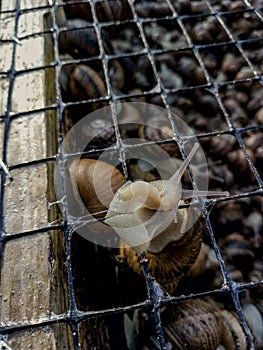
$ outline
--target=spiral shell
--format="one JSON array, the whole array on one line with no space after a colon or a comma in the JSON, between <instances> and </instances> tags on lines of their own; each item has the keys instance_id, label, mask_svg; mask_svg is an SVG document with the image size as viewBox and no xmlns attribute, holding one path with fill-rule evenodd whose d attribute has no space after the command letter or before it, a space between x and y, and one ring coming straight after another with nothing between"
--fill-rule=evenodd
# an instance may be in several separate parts
<instances>
[{"instance_id":1,"label":"spiral shell","mask_svg":"<svg viewBox=\"0 0 263 350\"><path fill-rule=\"evenodd\" d=\"M220 310L212 300L208 299L197 299L195 300L191 300L167 307L162 314L163 325L166 341L171 344L172 349L185 350L215 350L220 345L222 332L222 319L220 314Z\"/></svg>"},{"instance_id":2,"label":"spiral shell","mask_svg":"<svg viewBox=\"0 0 263 350\"><path fill-rule=\"evenodd\" d=\"M70 166L70 174L72 183L77 184L79 194L86 207L91 214L107 210L114 194L120 186L125 183L125 177L112 165L102 161L91 159L81 159L78 161L73 161ZM99 214L95 217L101 217L106 214Z\"/></svg>"},{"instance_id":3,"label":"spiral shell","mask_svg":"<svg viewBox=\"0 0 263 350\"><path fill-rule=\"evenodd\" d=\"M98 40L94 28L84 28L90 24L82 20L68 20L65 24L67 29L60 32L58 37L59 49L60 54L68 54L77 59L90 57L95 56L99 56L100 52L98 44ZM104 45L104 49L106 54L113 54L113 49L110 42L102 32L102 38Z\"/></svg>"},{"instance_id":4,"label":"spiral shell","mask_svg":"<svg viewBox=\"0 0 263 350\"><path fill-rule=\"evenodd\" d=\"M247 348L246 338L239 321L235 314L231 312L226 310L222 310L220 313L223 322L222 337L221 344L224 346L226 350L234 350L238 349L242 350L246 350Z\"/></svg>"},{"instance_id":5,"label":"spiral shell","mask_svg":"<svg viewBox=\"0 0 263 350\"><path fill-rule=\"evenodd\" d=\"M131 10L130 10L128 2L125 0L119 1L121 0L117 0L113 1L105 1L97 2L95 6L98 19L101 22L106 21L104 22L122 20L131 18L132 16Z\"/></svg>"},{"instance_id":6,"label":"spiral shell","mask_svg":"<svg viewBox=\"0 0 263 350\"><path fill-rule=\"evenodd\" d=\"M91 11L89 3L78 3L78 1L67 0L63 0L64 3L66 3L63 7L65 13L67 18L75 18L79 19L80 18L85 20L92 19ZM76 4L73 3L76 2Z\"/></svg>"},{"instance_id":7,"label":"spiral shell","mask_svg":"<svg viewBox=\"0 0 263 350\"><path fill-rule=\"evenodd\" d=\"M169 123L161 122L159 121L156 125L156 127L154 122L153 126L149 125L141 125L138 131L139 137L144 140L151 141L155 142L162 141L173 138L173 132L172 128L167 125ZM178 157L180 154L179 148L178 148L177 144L173 143L169 143L165 144L160 144L159 146L167 152L170 156L174 157Z\"/></svg>"},{"instance_id":8,"label":"spiral shell","mask_svg":"<svg viewBox=\"0 0 263 350\"><path fill-rule=\"evenodd\" d=\"M225 255L229 262L236 266L239 269L244 272L250 271L252 268L252 266L255 255L249 241L245 239L243 235L237 232L235 232L226 236L220 244L222 244Z\"/></svg>"},{"instance_id":9,"label":"spiral shell","mask_svg":"<svg viewBox=\"0 0 263 350\"><path fill-rule=\"evenodd\" d=\"M97 72L90 67L83 64L73 65L64 66L61 70L60 74L59 79L60 84L65 95L65 100L71 100L78 101L97 98L101 97L106 95L106 89L105 85L103 81Z\"/></svg>"},{"instance_id":10,"label":"spiral shell","mask_svg":"<svg viewBox=\"0 0 263 350\"><path fill-rule=\"evenodd\" d=\"M189 272L190 268L196 260L202 244L202 226L200 222L197 223L182 236L181 238L177 239L178 227L182 222L184 214L183 214L181 209L178 214L178 225L175 224L171 225L170 230L170 235L174 240L163 247L166 242L167 238L165 235L168 234L168 229L151 241L151 244L146 255L148 262L149 271L156 280L169 294L173 294L177 286L180 279ZM138 256L136 251L123 243L122 247L120 249L120 254L126 258L131 269L137 274L142 276L142 272ZM168 236L169 240L173 239ZM158 250L162 247L161 251ZM161 240L164 239L164 243Z\"/></svg>"}]
</instances>

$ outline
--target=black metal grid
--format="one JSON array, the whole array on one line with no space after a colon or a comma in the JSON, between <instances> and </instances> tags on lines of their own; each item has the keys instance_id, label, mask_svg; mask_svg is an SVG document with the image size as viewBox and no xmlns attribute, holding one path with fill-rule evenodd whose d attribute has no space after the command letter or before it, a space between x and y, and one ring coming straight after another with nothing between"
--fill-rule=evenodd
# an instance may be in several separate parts
<instances>
[{"instance_id":1,"label":"black metal grid","mask_svg":"<svg viewBox=\"0 0 263 350\"><path fill-rule=\"evenodd\" d=\"M128 178L125 156L122 151L122 145L118 130L118 124L114 107L114 102L140 97L140 94L117 96L112 89L109 74L108 65L110 60L140 55L144 55L149 60L157 85L154 93L150 91L142 94L146 97L155 94L159 95L170 116L171 111L168 97L179 89L164 89L155 61L156 54L187 49L191 51L201 67L207 83L193 88L204 88L212 94L218 103L227 124L226 130L205 133L196 137L201 138L229 134L235 137L248 162L257 183L257 188L251 191L234 195L223 199L213 199L202 202L202 211L214 250L224 278L223 286L219 289L193 295L186 295L175 297L158 296L147 268L147 261L142 257L142 265L148 292L148 299L141 303L134 305L96 311L80 311L77 307L73 282L71 255L71 247L72 229L67 224L68 219L67 204L65 206L64 219L62 223L15 234L9 234L5 232L4 203L6 182L10 180L14 169L31 166L40 163L54 162L58 157L61 161L61 174L63 178L65 163L67 157L63 152L44 159L11 165L7 168L3 167L7 160L8 133L11 119L37 112L35 110L11 115L11 99L14 87L14 80L19 74L31 71L50 68L54 69L56 78L55 87L56 95L53 103L37 111L56 111L58 119L58 146L63 143L62 123L63 110L65 104L62 100L58 80L59 73L63 63L60 58L57 45L59 30L56 21L56 13L58 6L63 5L51 1L40 8L49 12L52 22L52 27L44 32L32 34L32 36L45 35L52 35L54 43L54 61L47 66L20 71L16 71L15 66L17 48L21 40L28 39L31 35L21 38L17 36L18 30L18 21L22 13L39 11L40 7L32 8L20 8L20 1L17 0L14 9L9 12L15 14L14 36L10 39L0 40L1 45L5 43L12 43L12 63L9 70L0 74L9 80L7 107L5 114L0 116L5 125L4 131L1 178L0 217L0 231L1 253L6 242L17 238L58 229L63 230L65 237L65 249L67 258L67 269L69 309L66 314L53 316L46 320L34 324L0 327L0 336L19 330L42 327L56 323L66 323L70 325L74 349L80 349L78 327L81 321L116 313L121 313L143 307L151 308L155 318L161 349L166 349L160 321L160 307L165 304L210 295L219 295L230 296L247 339L249 349L254 349L255 347L243 315L239 299L239 292L262 285L263 281L250 283L237 283L232 280L226 267L217 243L210 220L209 213L210 208L218 203L254 196L262 196L263 190L263 181L259 173L249 156L242 135L247 131L263 129L260 125L237 127L223 104L220 92L221 87L250 82L257 82L262 85L262 74L249 58L243 44L252 43L261 43L262 38L248 39L240 39L226 23L223 17L245 12L253 14L263 25L262 6L246 0L242 2L243 8L231 12L215 11L216 1L204 1L206 8L203 14L190 15L186 14L177 15L175 3L167 0L164 2L169 8L170 15L156 18L140 18L136 11L136 2L130 1L129 4L133 17L124 21L136 25L143 44L142 51L127 54L106 55L101 35L103 29L110 25L121 23L122 21L102 23L98 21L96 7L97 2L89 1L93 22L91 26L95 29L99 46L99 53L98 57L87 58L87 61L99 58L101 62L108 93L104 98L98 98L91 102L104 101L111 105L114 124L116 129L117 149L122 159L124 175ZM254 74L250 77L239 80L223 81L216 82L211 77L204 64L202 56L202 50L232 44ZM186 47L174 50L156 49L151 48L145 35L144 26L149 22L156 22L162 20L175 21L185 40ZM201 16L212 16L217 19L219 23L225 31L227 40L219 43L194 44L185 24L189 20L197 20ZM183 143L179 140L178 145L183 154ZM178 90L193 90L192 86ZM67 105L73 105L79 103L68 103Z\"/></svg>"}]
</instances>

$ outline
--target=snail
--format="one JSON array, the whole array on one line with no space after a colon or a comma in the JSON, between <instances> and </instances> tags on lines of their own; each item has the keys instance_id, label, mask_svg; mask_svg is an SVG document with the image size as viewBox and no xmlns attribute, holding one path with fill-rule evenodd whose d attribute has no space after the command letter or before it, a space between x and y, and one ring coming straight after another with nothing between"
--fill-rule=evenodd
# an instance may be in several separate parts
<instances>
[{"instance_id":1,"label":"snail","mask_svg":"<svg viewBox=\"0 0 263 350\"><path fill-rule=\"evenodd\" d=\"M161 316L164 335L167 350L191 350L215 350L220 343L222 328L222 320L219 313L221 309L211 300L213 299L203 299L189 300L175 304L171 304L161 309ZM147 311L138 309L134 312L132 316L126 315L124 317L125 334L128 348L129 350L142 349L161 349L154 328L155 326L153 320Z\"/></svg>"},{"instance_id":2,"label":"snail","mask_svg":"<svg viewBox=\"0 0 263 350\"><path fill-rule=\"evenodd\" d=\"M67 30L60 31L58 38L59 48L60 54L70 54L74 58L78 59L83 58L88 58L94 56L99 56L100 52L98 44L98 40L94 28L75 28L78 24L79 20L69 20L66 22ZM112 54L113 50L110 42L105 35L102 34L103 46L106 54ZM82 21L79 26L86 26L90 24Z\"/></svg>"},{"instance_id":3,"label":"snail","mask_svg":"<svg viewBox=\"0 0 263 350\"><path fill-rule=\"evenodd\" d=\"M249 272L252 268L255 255L253 251L252 247L249 241L245 239L243 235L237 232L229 234L219 243L223 248L224 253L229 262L235 266L243 272Z\"/></svg>"},{"instance_id":4,"label":"snail","mask_svg":"<svg viewBox=\"0 0 263 350\"><path fill-rule=\"evenodd\" d=\"M189 269L194 262L200 250L202 233L201 223L198 221L196 226L193 225L197 218L196 211L193 207L189 212L186 208L178 210L178 205L185 203L181 200L198 196L208 195L200 190L195 192L182 189L181 182L182 175L198 148L198 144L196 143L184 162L174 175L168 180L157 180L149 183L142 181L128 182L119 188L110 204L106 217L105 223L113 227L124 242L120 253L127 257L127 261L134 271L140 274L141 272L138 256L146 250L149 263L149 269L158 282L170 293L173 293L179 280ZM210 192L209 195L226 195L229 193L223 192Z\"/></svg>"},{"instance_id":5,"label":"snail","mask_svg":"<svg viewBox=\"0 0 263 350\"><path fill-rule=\"evenodd\" d=\"M246 320L253 335L255 339L256 346L262 349L263 345L263 316L260 311L256 305L250 302L247 302L249 303L245 303L242 307L242 310L244 314Z\"/></svg>"},{"instance_id":6,"label":"snail","mask_svg":"<svg viewBox=\"0 0 263 350\"><path fill-rule=\"evenodd\" d=\"M252 247L259 250L262 247L263 243L262 231L263 225L263 219L262 214L257 211L253 211L253 212L249 214L246 218L243 219L243 224L245 229L246 228L247 229L247 233L246 235Z\"/></svg>"},{"instance_id":7,"label":"snail","mask_svg":"<svg viewBox=\"0 0 263 350\"><path fill-rule=\"evenodd\" d=\"M73 160L69 168L70 179L72 184L76 184L80 197L90 214L100 213L93 217L103 217L105 214L98 212L106 211L117 189L125 183L125 179L119 170L110 164L99 160L83 158L78 161ZM79 198L78 197L75 192L75 199Z\"/></svg>"},{"instance_id":8,"label":"snail","mask_svg":"<svg viewBox=\"0 0 263 350\"><path fill-rule=\"evenodd\" d=\"M221 310L220 315L223 322L222 330L221 343L225 348L227 350L236 350L234 349L246 350L247 348L247 344L245 335L240 324L240 322L237 317L234 313L227 310Z\"/></svg>"},{"instance_id":9,"label":"snail","mask_svg":"<svg viewBox=\"0 0 263 350\"><path fill-rule=\"evenodd\" d=\"M240 324L235 314L227 310L223 310L212 298L204 298L200 299L194 299L168 305L161 310L161 316L166 348L172 350L216 350L223 346L225 350L234 350L238 349L243 350L247 349L246 338ZM143 310L136 310L130 319L126 314L124 319L125 329L125 334L127 341L128 350L141 349L161 349L154 331L154 325L149 314Z\"/></svg>"},{"instance_id":10,"label":"snail","mask_svg":"<svg viewBox=\"0 0 263 350\"><path fill-rule=\"evenodd\" d=\"M88 146L86 147L89 148L103 148L108 147L113 144L116 140L114 128L108 120L103 119L103 115L101 118L96 118L95 120L91 120L87 126L86 124L81 128L82 136L85 140L89 137L90 141Z\"/></svg>"},{"instance_id":11,"label":"snail","mask_svg":"<svg viewBox=\"0 0 263 350\"><path fill-rule=\"evenodd\" d=\"M97 72L90 67L83 64L77 65L69 65L63 66L60 73L59 78L60 85L65 96L65 101L78 101L97 98L101 97L106 95L106 88L104 82Z\"/></svg>"},{"instance_id":12,"label":"snail","mask_svg":"<svg viewBox=\"0 0 263 350\"><path fill-rule=\"evenodd\" d=\"M233 148L234 143L236 142L235 138L231 135L226 134L219 137L212 137L209 141L207 145L207 146L209 150L209 155L211 155L220 159L227 156L227 155Z\"/></svg>"},{"instance_id":13,"label":"snail","mask_svg":"<svg viewBox=\"0 0 263 350\"><path fill-rule=\"evenodd\" d=\"M151 122L155 123L152 125L142 125L139 127L138 134L141 139L154 142L163 141L167 139L172 139L174 134L172 129L169 125L168 122L158 120L158 124L156 119L151 120ZM161 144L159 146L167 152L170 156L174 157L178 157L180 154L177 144L173 142L169 143ZM154 147L154 151L156 152L156 150Z\"/></svg>"},{"instance_id":14,"label":"snail","mask_svg":"<svg viewBox=\"0 0 263 350\"><path fill-rule=\"evenodd\" d=\"M163 2L161 3L153 1L146 1L148 2L141 1L137 1L135 5L135 8L138 15L139 16L143 18L156 17L162 17L167 16L172 14L171 10L168 4L167 4Z\"/></svg>"},{"instance_id":15,"label":"snail","mask_svg":"<svg viewBox=\"0 0 263 350\"><path fill-rule=\"evenodd\" d=\"M173 305L170 305L166 307L161 316L163 321L163 326L166 342L171 345L171 349L186 350L215 350L220 345L222 334L222 329L223 325L219 307L210 299L198 299L196 300L190 300Z\"/></svg>"},{"instance_id":16,"label":"snail","mask_svg":"<svg viewBox=\"0 0 263 350\"><path fill-rule=\"evenodd\" d=\"M231 279L237 283L241 283L244 282L244 277L242 272L234 266L232 265L226 264L227 270ZM211 287L215 288L219 288L223 285L224 281L224 279L221 271L218 265L217 264L217 268L214 274L213 280L211 284Z\"/></svg>"},{"instance_id":17,"label":"snail","mask_svg":"<svg viewBox=\"0 0 263 350\"><path fill-rule=\"evenodd\" d=\"M76 18L79 19L79 18L83 19L87 21L88 20L92 21L92 16L90 6L88 2L84 2L80 3L79 2L78 0L71 1L73 0L64 0L62 1L66 3L63 7L65 14L68 19ZM73 3L76 2L76 4Z\"/></svg>"},{"instance_id":18,"label":"snail","mask_svg":"<svg viewBox=\"0 0 263 350\"><path fill-rule=\"evenodd\" d=\"M109 0L110 1L104 1L96 2L95 4L96 14L99 22L103 22L114 21L130 19L132 18L132 14L128 1L124 0L117 0L113 1Z\"/></svg>"},{"instance_id":19,"label":"snail","mask_svg":"<svg viewBox=\"0 0 263 350\"><path fill-rule=\"evenodd\" d=\"M108 64L109 76L110 78L113 91L116 94L127 93L129 89L131 89L132 86L134 81L134 62L129 57L125 57L125 58L114 59L110 60ZM128 79L126 78L129 77Z\"/></svg>"},{"instance_id":20,"label":"snail","mask_svg":"<svg viewBox=\"0 0 263 350\"><path fill-rule=\"evenodd\" d=\"M190 275L193 277L199 276L204 274L207 267L207 263L209 258L209 254L211 249L208 245L202 242L202 244L198 255L195 261L191 267L189 271Z\"/></svg>"},{"instance_id":21,"label":"snail","mask_svg":"<svg viewBox=\"0 0 263 350\"><path fill-rule=\"evenodd\" d=\"M247 178L251 176L251 170L248 162L244 153L241 149L237 149L228 153L227 158L229 162L229 166L230 170L232 170L235 175L237 175L236 178L238 179L242 182L243 181L247 181ZM252 151L249 150L251 149L247 149L247 153L251 160L253 161L255 160L255 156Z\"/></svg>"}]
</instances>

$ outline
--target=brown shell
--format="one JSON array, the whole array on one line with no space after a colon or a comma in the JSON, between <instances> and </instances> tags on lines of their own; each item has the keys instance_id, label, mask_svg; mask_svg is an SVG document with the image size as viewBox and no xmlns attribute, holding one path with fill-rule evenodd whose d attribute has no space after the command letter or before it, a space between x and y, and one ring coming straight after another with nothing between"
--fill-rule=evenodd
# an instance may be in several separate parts
<instances>
[{"instance_id":1,"label":"brown shell","mask_svg":"<svg viewBox=\"0 0 263 350\"><path fill-rule=\"evenodd\" d=\"M245 156L245 155L241 149L237 149L237 150L229 152L227 156L229 163L229 168L236 172L240 175L249 175L251 174L251 170L250 169L249 164ZM248 148L247 152L252 161L256 160L255 159L254 155Z\"/></svg>"},{"instance_id":2,"label":"brown shell","mask_svg":"<svg viewBox=\"0 0 263 350\"><path fill-rule=\"evenodd\" d=\"M74 58L84 58L99 55L99 49L96 34L93 28L85 28L83 29L78 29L63 31L60 32L58 38L59 48L59 52L62 54L68 53Z\"/></svg>"},{"instance_id":3,"label":"brown shell","mask_svg":"<svg viewBox=\"0 0 263 350\"><path fill-rule=\"evenodd\" d=\"M73 166L78 166L77 171L77 184L80 195L84 203L88 210L91 214L102 211L107 209L112 199L112 193L116 192L119 187L125 183L125 179L123 175L116 168L109 164L98 160L90 159L80 159L77 165L76 161L71 168L71 171L73 171ZM98 185L95 191L94 185L94 181L96 181ZM103 204L97 197L103 198ZM112 192L109 189L109 184L111 184ZM96 215L98 218L105 215Z\"/></svg>"},{"instance_id":4,"label":"brown shell","mask_svg":"<svg viewBox=\"0 0 263 350\"><path fill-rule=\"evenodd\" d=\"M197 222L193 227L186 232L182 238L177 241L172 241L159 253L146 252L146 256L148 260L148 267L150 272L155 278L158 283L170 294L174 292L181 277L187 273L197 257L202 243L202 232L201 223ZM139 258L134 249L131 248L123 244L120 250L120 254L125 256L129 265L134 271L136 273L142 275L141 266L140 268ZM157 237L154 239L158 239L158 235Z\"/></svg>"},{"instance_id":5,"label":"brown shell","mask_svg":"<svg viewBox=\"0 0 263 350\"><path fill-rule=\"evenodd\" d=\"M77 1L75 0L63 0L66 4L64 5L64 10L67 17L68 18L81 18L85 20L88 20L93 17L92 16L90 7L89 3L78 3L78 0ZM69 4L67 4L68 1L72 2ZM73 3L76 2L76 4Z\"/></svg>"},{"instance_id":6,"label":"brown shell","mask_svg":"<svg viewBox=\"0 0 263 350\"><path fill-rule=\"evenodd\" d=\"M121 0L117 0L113 1L104 1L98 2L95 4L96 12L98 19L100 22L105 21L112 21L128 19L132 17L132 14L127 1Z\"/></svg>"},{"instance_id":7,"label":"brown shell","mask_svg":"<svg viewBox=\"0 0 263 350\"><path fill-rule=\"evenodd\" d=\"M73 98L77 101L85 100L91 98L98 98L106 95L106 88L104 83L100 76L91 68L85 65L81 64L76 66L70 75L69 79L68 86L69 91Z\"/></svg>"},{"instance_id":8,"label":"brown shell","mask_svg":"<svg viewBox=\"0 0 263 350\"><path fill-rule=\"evenodd\" d=\"M220 316L220 311L216 304L210 299L197 299L195 300L190 300L173 305L170 305L166 308L161 316L163 323L164 334L168 344L168 342L172 345L172 349L183 350L215 350L220 345L222 330L222 320Z\"/></svg>"},{"instance_id":9,"label":"brown shell","mask_svg":"<svg viewBox=\"0 0 263 350\"><path fill-rule=\"evenodd\" d=\"M237 232L233 232L235 233L228 234L223 240L219 242L222 246L226 257L230 263L231 263L243 272L247 272L247 271L251 270L255 255L253 251L252 247L249 241L245 239L243 235Z\"/></svg>"},{"instance_id":10,"label":"brown shell","mask_svg":"<svg viewBox=\"0 0 263 350\"><path fill-rule=\"evenodd\" d=\"M140 138L144 140L156 142L165 140L170 139L173 137L173 132L172 128L167 125L169 123L161 123L160 121L160 125L153 126L147 125L141 125L138 132ZM177 144L173 143L161 144L158 145L165 150L170 156L176 157L180 156L180 152L178 147ZM155 153L156 152L156 148L154 148Z\"/></svg>"},{"instance_id":11,"label":"brown shell","mask_svg":"<svg viewBox=\"0 0 263 350\"><path fill-rule=\"evenodd\" d=\"M240 322L235 314L226 310L222 310L220 314L223 321L222 346L223 344L226 350L246 350L247 348L246 338L244 333L241 327Z\"/></svg>"}]
</instances>

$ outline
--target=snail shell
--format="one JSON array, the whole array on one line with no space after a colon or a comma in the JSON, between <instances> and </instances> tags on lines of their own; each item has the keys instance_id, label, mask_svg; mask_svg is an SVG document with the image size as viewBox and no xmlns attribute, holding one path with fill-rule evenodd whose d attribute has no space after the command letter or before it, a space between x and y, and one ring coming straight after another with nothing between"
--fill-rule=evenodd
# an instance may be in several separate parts
<instances>
[{"instance_id":1,"label":"snail shell","mask_svg":"<svg viewBox=\"0 0 263 350\"><path fill-rule=\"evenodd\" d=\"M106 210L110 203L114 194L120 186L125 183L125 177L112 165L102 161L91 159L85 159L87 158L77 161L73 161L70 166L70 171L71 181L77 182L77 186L81 198L89 212L92 214ZM105 214L99 214L95 217L101 217Z\"/></svg>"},{"instance_id":2,"label":"snail shell","mask_svg":"<svg viewBox=\"0 0 263 350\"><path fill-rule=\"evenodd\" d=\"M58 40L59 46L59 50L60 54L64 54L68 53L74 58L86 58L99 55L99 49L96 34L93 28L88 28L74 29L70 30L62 31L59 34ZM70 28L69 24L68 26L69 30Z\"/></svg>"},{"instance_id":3,"label":"snail shell","mask_svg":"<svg viewBox=\"0 0 263 350\"><path fill-rule=\"evenodd\" d=\"M232 149L235 142L235 138L231 135L223 135L220 137L212 137L208 146L209 146L209 154L216 156L217 156L221 159L223 157L227 156L227 155Z\"/></svg>"},{"instance_id":4,"label":"snail shell","mask_svg":"<svg viewBox=\"0 0 263 350\"><path fill-rule=\"evenodd\" d=\"M70 54L74 58L88 58L94 56L99 56L100 52L98 44L98 41L95 30L92 28L75 28L79 26L89 25L88 21L85 25L85 22L77 20L69 20L65 23L68 29L60 32L58 37L59 49L60 54ZM102 39L104 43L104 49L106 54L112 54L113 50L110 41L102 34Z\"/></svg>"},{"instance_id":5,"label":"snail shell","mask_svg":"<svg viewBox=\"0 0 263 350\"><path fill-rule=\"evenodd\" d=\"M263 281L263 261L262 259L258 259L256 260L255 260L253 265L253 269L248 275L249 281L253 282L262 281ZM258 299L263 298L263 283L256 288L251 289L250 292L250 296L255 299Z\"/></svg>"},{"instance_id":6,"label":"snail shell","mask_svg":"<svg viewBox=\"0 0 263 350\"><path fill-rule=\"evenodd\" d=\"M148 125L141 125L138 131L139 137L144 140L156 142L165 140L170 139L173 137L173 132L172 128L167 125L168 123L163 122L159 121L158 125L154 126ZM167 152L170 156L174 157L178 157L180 154L177 144L173 143L169 143L165 144L160 144L159 146Z\"/></svg>"},{"instance_id":7,"label":"snail shell","mask_svg":"<svg viewBox=\"0 0 263 350\"><path fill-rule=\"evenodd\" d=\"M92 16L90 7L89 3L78 3L78 0L77 1L75 0L74 1L70 0L64 0L62 1L66 3L63 7L65 14L67 18L80 18L86 20L91 19L92 21ZM73 3L76 2L76 4Z\"/></svg>"},{"instance_id":8,"label":"snail shell","mask_svg":"<svg viewBox=\"0 0 263 350\"><path fill-rule=\"evenodd\" d=\"M227 350L234 350L238 349L242 350L246 350L247 348L246 338L239 321L235 314L229 311L225 310L221 310L220 314L223 322L222 337L221 343L225 348Z\"/></svg>"},{"instance_id":9,"label":"snail shell","mask_svg":"<svg viewBox=\"0 0 263 350\"><path fill-rule=\"evenodd\" d=\"M171 10L168 4L161 2L161 3L153 1L149 1L145 2L141 1L140 2L136 2L135 6L138 16L145 18L158 17L162 17L166 16L171 15Z\"/></svg>"},{"instance_id":10,"label":"snail shell","mask_svg":"<svg viewBox=\"0 0 263 350\"><path fill-rule=\"evenodd\" d=\"M59 81L62 88L66 96L65 99L68 100L80 101L83 100L98 98L106 95L106 89L105 85L103 81L97 72L91 68L83 64L75 65L64 66L60 72Z\"/></svg>"},{"instance_id":11,"label":"snail shell","mask_svg":"<svg viewBox=\"0 0 263 350\"><path fill-rule=\"evenodd\" d=\"M97 17L99 21L100 22L104 22L122 20L128 19L132 18L132 14L128 3L126 0L117 0L113 1L107 1L97 2L95 5Z\"/></svg>"},{"instance_id":12,"label":"snail shell","mask_svg":"<svg viewBox=\"0 0 263 350\"><path fill-rule=\"evenodd\" d=\"M234 266L232 265L227 264L227 270L232 280L238 283L240 283L244 282L244 278L243 273ZM220 288L223 285L224 281L222 273L218 265L217 264L217 269L215 272L214 278L212 283L212 287L216 288Z\"/></svg>"},{"instance_id":13,"label":"snail shell","mask_svg":"<svg viewBox=\"0 0 263 350\"><path fill-rule=\"evenodd\" d=\"M240 175L244 176L248 176L252 173L251 172L248 162L245 156L245 155L241 149L237 149L237 150L229 152L227 156L229 163L229 168L231 168L232 169L234 173L238 173L239 177ZM254 161L254 154L248 149L247 148L247 152L252 161Z\"/></svg>"},{"instance_id":14,"label":"snail shell","mask_svg":"<svg viewBox=\"0 0 263 350\"><path fill-rule=\"evenodd\" d=\"M229 262L230 262L243 272L251 271L253 265L254 257L255 255L249 241L245 239L243 235L239 233L235 232L226 236L221 243L225 254Z\"/></svg>"},{"instance_id":15,"label":"snail shell","mask_svg":"<svg viewBox=\"0 0 263 350\"><path fill-rule=\"evenodd\" d=\"M258 308L254 304L250 303L246 303L242 308L244 315L249 326L251 331L255 338L256 346L261 347L263 346L263 316Z\"/></svg>"},{"instance_id":16,"label":"snail shell","mask_svg":"<svg viewBox=\"0 0 263 350\"><path fill-rule=\"evenodd\" d=\"M173 305L169 305L162 314L163 326L166 341L171 344L172 349L185 350L215 350L220 345L222 333L222 319L220 315L220 310L216 304L210 299L198 299L194 300L190 300Z\"/></svg>"},{"instance_id":17,"label":"snail shell","mask_svg":"<svg viewBox=\"0 0 263 350\"><path fill-rule=\"evenodd\" d=\"M108 64L109 75L110 77L112 87L115 94L127 93L131 88L133 86L134 78L134 64L130 57L124 57L126 58L114 59L110 60Z\"/></svg>"},{"instance_id":18,"label":"snail shell","mask_svg":"<svg viewBox=\"0 0 263 350\"><path fill-rule=\"evenodd\" d=\"M182 211L187 209L181 209L178 214L178 225L175 224L171 225L168 229L151 241L151 244L147 253L146 254L148 261L148 267L151 274L156 280L169 294L173 294L177 286L180 279L189 272L199 253L202 242L202 228L200 222L197 223L182 236L181 238L177 239L176 236L178 232L178 227L182 222L184 218ZM120 250L120 254L126 257L128 264L135 273L142 276L142 272L139 260L140 260L135 250L131 248L123 243ZM174 236L174 240L163 247L166 241L167 237L164 236L171 230L169 234ZM162 246L162 250L158 251Z\"/></svg>"},{"instance_id":19,"label":"snail shell","mask_svg":"<svg viewBox=\"0 0 263 350\"><path fill-rule=\"evenodd\" d=\"M206 244L202 242L202 244L198 255L195 261L191 267L190 270L190 274L192 277L196 277L204 274L206 270L210 251L211 251L211 248Z\"/></svg>"}]
</instances>

